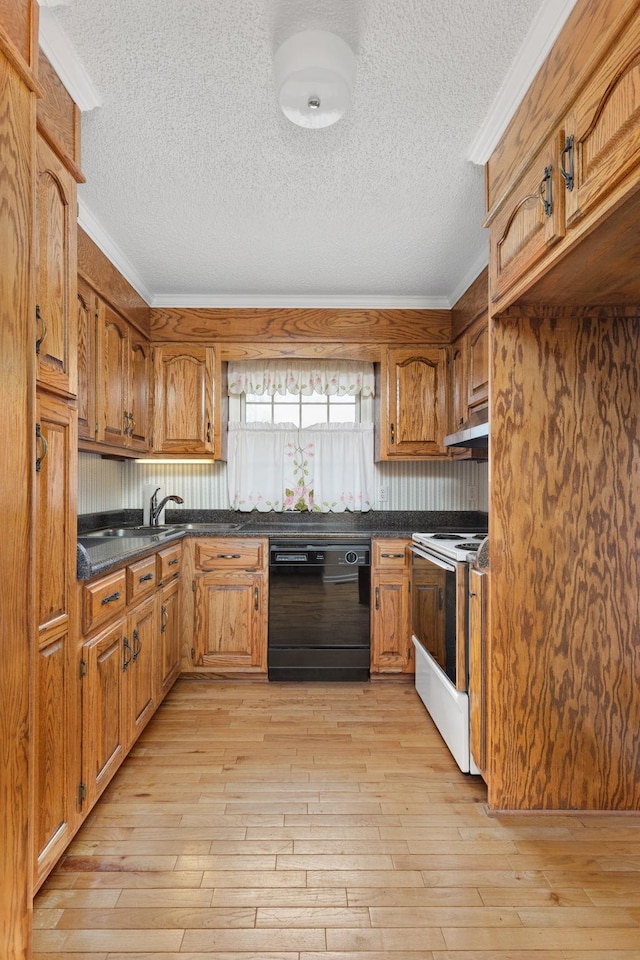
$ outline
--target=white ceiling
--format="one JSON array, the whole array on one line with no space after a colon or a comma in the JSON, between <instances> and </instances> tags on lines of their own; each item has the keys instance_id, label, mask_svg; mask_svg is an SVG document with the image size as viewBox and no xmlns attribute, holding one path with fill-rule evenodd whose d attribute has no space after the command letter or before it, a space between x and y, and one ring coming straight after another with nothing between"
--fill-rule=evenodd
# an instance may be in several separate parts
<instances>
[{"instance_id":1,"label":"white ceiling","mask_svg":"<svg viewBox=\"0 0 640 960\"><path fill-rule=\"evenodd\" d=\"M450 306L485 265L484 186L482 163L576 0L181 0L42 0L42 47L81 106L100 105L83 113L82 167L88 182L79 188L80 223L152 305L215 306ZM354 97L346 115L336 125L316 131L295 126L280 113L272 77L273 54L283 40L302 29L328 29L345 38L357 56Z\"/></svg>"}]
</instances>

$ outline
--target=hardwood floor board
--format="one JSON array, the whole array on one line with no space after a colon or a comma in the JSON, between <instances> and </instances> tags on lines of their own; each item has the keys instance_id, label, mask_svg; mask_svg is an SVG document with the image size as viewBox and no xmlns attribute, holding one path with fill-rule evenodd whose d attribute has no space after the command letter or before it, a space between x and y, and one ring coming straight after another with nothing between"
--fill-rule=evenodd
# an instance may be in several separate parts
<instances>
[{"instance_id":1,"label":"hardwood floor board","mask_svg":"<svg viewBox=\"0 0 640 960\"><path fill-rule=\"evenodd\" d=\"M518 907L518 913L524 925L533 927L554 926L585 928L590 927L636 927L638 936L637 945L640 950L640 924L631 912L624 908L610 906L599 908L594 906L582 907L574 907L555 905L551 908L529 907Z\"/></svg>"},{"instance_id":2,"label":"hardwood floor board","mask_svg":"<svg viewBox=\"0 0 640 960\"><path fill-rule=\"evenodd\" d=\"M210 851L211 840L205 839L157 839L145 840L132 838L124 841L98 841L92 849L76 850L74 846L70 850L70 855L89 856L96 858L152 856L161 855L207 855ZM89 844L79 844L76 846L89 848Z\"/></svg>"},{"instance_id":3,"label":"hardwood floor board","mask_svg":"<svg viewBox=\"0 0 640 960\"><path fill-rule=\"evenodd\" d=\"M40 954L47 951L64 955L76 952L104 952L108 954L114 951L146 951L155 959L160 955L169 951L180 952L184 935L183 930L163 929L150 930L142 929L106 929L102 930L85 929L81 930L58 930L34 931L33 940L33 955L40 960Z\"/></svg>"},{"instance_id":4,"label":"hardwood floor board","mask_svg":"<svg viewBox=\"0 0 640 960\"><path fill-rule=\"evenodd\" d=\"M393 928L349 929L331 928L326 930L327 951L382 951L395 952L401 950L432 950L444 948L446 944L442 933L439 928L420 927L416 928Z\"/></svg>"},{"instance_id":5,"label":"hardwood floor board","mask_svg":"<svg viewBox=\"0 0 640 960\"><path fill-rule=\"evenodd\" d=\"M298 825L275 828L267 827L263 828L253 827L247 828L247 839L263 839L320 840L324 839L333 840L379 840L382 832L378 827L330 826L323 826L299 824Z\"/></svg>"},{"instance_id":6,"label":"hardwood floor board","mask_svg":"<svg viewBox=\"0 0 640 960\"><path fill-rule=\"evenodd\" d=\"M302 908L317 907L345 907L350 906L347 901L347 894L345 888L318 888L300 887L294 888L251 887L247 888L217 888L213 891L212 906L225 906L290 907Z\"/></svg>"},{"instance_id":7,"label":"hardwood floor board","mask_svg":"<svg viewBox=\"0 0 640 960\"><path fill-rule=\"evenodd\" d=\"M320 954L314 953L301 952L299 956L299 960L390 960L388 952L372 951L350 951L346 952L340 951L328 951ZM435 955L431 950L425 951L421 950L413 951L399 950L401 951L394 951L393 960L434 960Z\"/></svg>"},{"instance_id":8,"label":"hardwood floor board","mask_svg":"<svg viewBox=\"0 0 640 960\"><path fill-rule=\"evenodd\" d=\"M117 903L120 893L119 889L107 890L77 890L73 889L67 890L43 889L38 896L38 908L66 908L77 907L81 908L98 907L114 907Z\"/></svg>"},{"instance_id":9,"label":"hardwood floor board","mask_svg":"<svg viewBox=\"0 0 640 960\"><path fill-rule=\"evenodd\" d=\"M294 842L290 840L253 840L245 839L241 841L214 840L210 843L209 855L230 855L275 854L285 854L294 852Z\"/></svg>"},{"instance_id":10,"label":"hardwood floor board","mask_svg":"<svg viewBox=\"0 0 640 960\"><path fill-rule=\"evenodd\" d=\"M492 864L492 869L455 869L442 871L435 869L422 871L423 884L428 887L475 886L479 888L504 887L509 884L515 890L522 888L545 886L547 880L543 871L535 871L519 872L507 870L494 869Z\"/></svg>"},{"instance_id":11,"label":"hardwood floor board","mask_svg":"<svg viewBox=\"0 0 640 960\"><path fill-rule=\"evenodd\" d=\"M310 855L317 856L334 854L345 855L398 855L407 852L407 842L402 840L391 841L387 840L362 840L321 838L323 839L311 839L295 840L293 846L293 854L304 856Z\"/></svg>"},{"instance_id":12,"label":"hardwood floor board","mask_svg":"<svg viewBox=\"0 0 640 960\"><path fill-rule=\"evenodd\" d=\"M342 855L336 854L328 855L278 855L277 860L277 869L288 870L346 871L369 870L393 870L393 864L391 855Z\"/></svg>"},{"instance_id":13,"label":"hardwood floor board","mask_svg":"<svg viewBox=\"0 0 640 960\"><path fill-rule=\"evenodd\" d=\"M520 827L508 828L504 826L492 826L490 822L476 826L460 826L458 830L460 839L469 841L484 840L499 840L508 839L517 842L521 839L535 839L539 837L542 841L546 839L572 840L572 834L566 827L545 827L543 822L537 821L528 827Z\"/></svg>"},{"instance_id":14,"label":"hardwood floor board","mask_svg":"<svg viewBox=\"0 0 640 960\"><path fill-rule=\"evenodd\" d=\"M638 875L633 871L622 871L618 873L605 871L595 866L583 869L561 868L555 867L545 868L543 872L547 880L554 886L580 886L587 890L609 887L619 889L623 894L628 888L628 883L632 884L634 888L638 885Z\"/></svg>"},{"instance_id":15,"label":"hardwood floor board","mask_svg":"<svg viewBox=\"0 0 640 960\"><path fill-rule=\"evenodd\" d=\"M498 928L471 928L451 927L442 929L447 948L454 951L485 950L581 950L594 951L593 960L609 960L609 952L611 948L639 951L638 929L609 927L605 929L548 927L540 928L527 927L502 929Z\"/></svg>"},{"instance_id":16,"label":"hardwood floor board","mask_svg":"<svg viewBox=\"0 0 640 960\"><path fill-rule=\"evenodd\" d=\"M349 886L346 891L347 901L350 906L389 907L422 907L445 906L465 907L474 906L483 906L483 901L478 891L472 887L450 887L428 888L416 886L412 887L358 888Z\"/></svg>"},{"instance_id":17,"label":"hardwood floor board","mask_svg":"<svg viewBox=\"0 0 640 960\"><path fill-rule=\"evenodd\" d=\"M189 930L185 932L181 948L182 952L206 952L217 960L221 951L236 951L240 953L251 951L258 952L261 959L266 952L281 950L284 946L289 951L324 950L326 945L325 930L316 928L295 928L288 931L285 945L282 931L277 929L264 928L249 930Z\"/></svg>"},{"instance_id":18,"label":"hardwood floor board","mask_svg":"<svg viewBox=\"0 0 640 960\"><path fill-rule=\"evenodd\" d=\"M422 874L418 871L380 870L328 870L310 869L307 874L309 887L343 886L348 887L424 887Z\"/></svg>"},{"instance_id":19,"label":"hardwood floor board","mask_svg":"<svg viewBox=\"0 0 640 960\"><path fill-rule=\"evenodd\" d=\"M320 815L329 814L333 816L342 814L351 815L355 814L374 815L380 815L382 812L382 805L378 802L361 798L350 801L328 801L317 803L309 803L307 812L311 815Z\"/></svg>"},{"instance_id":20,"label":"hardwood floor board","mask_svg":"<svg viewBox=\"0 0 640 960\"><path fill-rule=\"evenodd\" d=\"M426 842L433 841L452 842L456 842L460 839L459 830L455 827L434 827L430 828L421 828L418 835ZM379 826L379 832L381 839L404 839L408 841L416 838L416 832L413 827L405 826Z\"/></svg>"},{"instance_id":21,"label":"hardwood floor board","mask_svg":"<svg viewBox=\"0 0 640 960\"><path fill-rule=\"evenodd\" d=\"M394 857L394 867L401 870L415 870L440 872L453 871L463 871L486 870L489 866L494 870L503 870L508 871L512 868L506 855L491 856L475 854L466 855L462 853L450 855L442 853L431 855L401 855Z\"/></svg>"},{"instance_id":22,"label":"hardwood floor board","mask_svg":"<svg viewBox=\"0 0 640 960\"><path fill-rule=\"evenodd\" d=\"M538 906L576 906L587 905L592 902L584 889L578 887L562 889L545 886L538 888L526 887L518 889L511 887L481 887L478 891L482 901L487 906L511 906L516 908Z\"/></svg>"},{"instance_id":23,"label":"hardwood floor board","mask_svg":"<svg viewBox=\"0 0 640 960\"><path fill-rule=\"evenodd\" d=\"M305 871L271 871L237 870L211 870L204 873L201 885L212 888L234 888L269 887L274 888L297 887L307 887L307 875Z\"/></svg>"},{"instance_id":24,"label":"hardwood floor board","mask_svg":"<svg viewBox=\"0 0 640 960\"><path fill-rule=\"evenodd\" d=\"M184 825L169 828L147 827L135 827L131 839L144 841L163 840L169 841L183 839L187 841L192 840L213 841L218 840L241 841L246 837L247 828L243 827L189 827Z\"/></svg>"},{"instance_id":25,"label":"hardwood floor board","mask_svg":"<svg viewBox=\"0 0 640 960\"><path fill-rule=\"evenodd\" d=\"M133 872L138 873L142 871L157 872L178 869L176 856L166 856L162 855L152 856L130 856L78 857L65 855L60 862L58 869L76 873L89 871L100 872Z\"/></svg>"},{"instance_id":26,"label":"hardwood floor board","mask_svg":"<svg viewBox=\"0 0 640 960\"><path fill-rule=\"evenodd\" d=\"M306 814L308 803L295 800L288 801L286 800L278 801L264 800L260 797L258 807L263 812L267 814ZM234 816L244 816L251 815L256 809L258 796L251 801L243 802L238 802L232 801L225 804L224 813Z\"/></svg>"},{"instance_id":27,"label":"hardwood floor board","mask_svg":"<svg viewBox=\"0 0 640 960\"><path fill-rule=\"evenodd\" d=\"M450 926L463 926L489 928L498 927L523 927L517 910L508 908L491 908L482 906L466 906L462 909L450 906L417 906L371 907L371 927L394 928L404 927L413 928L421 927L430 928L442 928Z\"/></svg>"},{"instance_id":28,"label":"hardwood floor board","mask_svg":"<svg viewBox=\"0 0 640 960\"><path fill-rule=\"evenodd\" d=\"M92 952L70 953L65 951L63 954L57 951L54 953L47 952L43 953L38 953L38 960L61 960L62 956L65 960L110 960L110 956L105 952Z\"/></svg>"},{"instance_id":29,"label":"hardwood floor board","mask_svg":"<svg viewBox=\"0 0 640 960\"><path fill-rule=\"evenodd\" d=\"M129 889L124 889L114 892L119 896L116 904L118 908L131 908L132 904L138 907L171 909L178 907L211 907L212 893L210 888L203 887L187 888L166 887L164 888L138 888L133 891ZM242 906L251 906L249 903Z\"/></svg>"},{"instance_id":30,"label":"hardwood floor board","mask_svg":"<svg viewBox=\"0 0 640 960\"><path fill-rule=\"evenodd\" d=\"M288 799L292 799L302 802L320 802L320 792L317 786L311 786L308 782L298 783L290 781L286 789L282 784L275 781L246 781L240 786L236 781L232 784L226 783L223 793L227 802L255 802L257 796L264 799L268 802L282 802Z\"/></svg>"},{"instance_id":31,"label":"hardwood floor board","mask_svg":"<svg viewBox=\"0 0 640 960\"><path fill-rule=\"evenodd\" d=\"M194 888L202 886L203 872L199 871L158 871L139 873L134 872L126 873L101 873L83 872L70 876L74 877L74 889L109 889L116 888L137 889L160 888Z\"/></svg>"},{"instance_id":32,"label":"hardwood floor board","mask_svg":"<svg viewBox=\"0 0 640 960\"><path fill-rule=\"evenodd\" d=\"M151 816L147 813L133 814L126 815L126 827L118 827L126 830L148 826L151 820L154 827L160 829L178 827L180 823L181 814L160 814L156 813ZM102 807L102 800L98 807L104 813L83 825L83 833L88 833L95 826L99 836L102 829L112 829L122 823L124 818L115 804L108 813L107 806Z\"/></svg>"},{"instance_id":33,"label":"hardwood floor board","mask_svg":"<svg viewBox=\"0 0 640 960\"><path fill-rule=\"evenodd\" d=\"M33 910L32 929L52 929L57 927L65 911L64 909L46 909L38 907Z\"/></svg>"},{"instance_id":34,"label":"hardwood floor board","mask_svg":"<svg viewBox=\"0 0 640 960\"><path fill-rule=\"evenodd\" d=\"M285 930L299 927L308 928L367 927L371 926L370 916L368 908L348 907L326 907L322 906L292 907L269 906L257 908L256 927L276 927Z\"/></svg>"},{"instance_id":35,"label":"hardwood floor board","mask_svg":"<svg viewBox=\"0 0 640 960\"><path fill-rule=\"evenodd\" d=\"M219 928L254 928L256 924L256 909L247 907L201 908L186 906L168 908L142 907L135 906L117 908L117 920L119 929L146 929L151 931L161 929L177 929L181 930ZM59 921L57 929L91 929L95 930L110 929L113 923L113 912L99 909L66 909Z\"/></svg>"},{"instance_id":36,"label":"hardwood floor board","mask_svg":"<svg viewBox=\"0 0 640 960\"><path fill-rule=\"evenodd\" d=\"M408 852L413 855L439 855L445 852L451 856L463 855L468 856L499 856L516 852L515 844L508 840L481 841L443 840L425 840L416 838L408 840Z\"/></svg>"},{"instance_id":37,"label":"hardwood floor board","mask_svg":"<svg viewBox=\"0 0 640 960\"><path fill-rule=\"evenodd\" d=\"M284 826L292 826L303 825L325 827L339 826L344 827L376 827L388 825L401 826L399 818L387 817L380 815L348 814L334 815L330 814L314 815L309 814L303 817L296 815L286 814Z\"/></svg>"},{"instance_id":38,"label":"hardwood floor board","mask_svg":"<svg viewBox=\"0 0 640 960\"><path fill-rule=\"evenodd\" d=\"M581 856L601 857L603 852L603 840L606 844L606 850L607 858L618 856L623 856L625 863L633 863L629 858L634 858L638 870L640 870L640 827L633 840L629 839L616 840L606 837L597 840L581 838L579 842ZM516 841L517 852L523 856L532 855L571 856L575 854L576 843L575 838L570 840L543 840L539 842L535 839L520 839Z\"/></svg>"},{"instance_id":39,"label":"hardwood floor board","mask_svg":"<svg viewBox=\"0 0 640 960\"><path fill-rule=\"evenodd\" d=\"M208 950L204 952L195 952L163 953L159 958L156 954L144 953L110 953L106 960L299 960L300 955L297 950L293 952L271 951L261 951L257 953L253 951L216 951L215 956ZM55 958L48 958L48 960L60 960L59 956ZM86 960L92 960L93 955L88 955ZM46 960L46 958L38 958L38 960Z\"/></svg>"},{"instance_id":40,"label":"hardwood floor board","mask_svg":"<svg viewBox=\"0 0 640 960\"><path fill-rule=\"evenodd\" d=\"M591 902L597 906L616 905L624 905L630 907L640 907L640 884L636 878L627 885L623 883L620 879L610 887L602 886L589 886L585 892Z\"/></svg>"},{"instance_id":41,"label":"hardwood floor board","mask_svg":"<svg viewBox=\"0 0 640 960\"><path fill-rule=\"evenodd\" d=\"M624 950L612 949L606 951L606 960L640 960L640 949L636 949ZM600 955L596 952L589 950L568 950L563 952L563 960L601 960Z\"/></svg>"},{"instance_id":42,"label":"hardwood floor board","mask_svg":"<svg viewBox=\"0 0 640 960\"><path fill-rule=\"evenodd\" d=\"M486 950L454 951L433 951L433 960L566 960L566 952L559 950L531 950L527 949L521 950L509 950L504 951ZM597 958L591 954L590 960L605 960L605 958Z\"/></svg>"},{"instance_id":43,"label":"hardwood floor board","mask_svg":"<svg viewBox=\"0 0 640 960\"><path fill-rule=\"evenodd\" d=\"M185 870L222 871L226 870L243 871L276 871L277 855L257 855L237 855L181 856L177 858L176 869ZM292 866L294 870L299 868Z\"/></svg>"}]
</instances>

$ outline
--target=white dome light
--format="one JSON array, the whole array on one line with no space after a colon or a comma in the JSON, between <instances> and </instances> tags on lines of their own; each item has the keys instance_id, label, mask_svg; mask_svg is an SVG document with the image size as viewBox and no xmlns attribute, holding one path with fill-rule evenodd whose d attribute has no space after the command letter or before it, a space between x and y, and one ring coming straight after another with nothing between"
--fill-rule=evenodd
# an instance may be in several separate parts
<instances>
[{"instance_id":1,"label":"white dome light","mask_svg":"<svg viewBox=\"0 0 640 960\"><path fill-rule=\"evenodd\" d=\"M275 82L281 108L287 118L301 127L320 128L330 126L340 119L349 105L355 76L356 62L354 54L346 42L336 35L321 30L308 30L294 35L286 40L279 48L274 59Z\"/></svg>"}]
</instances>

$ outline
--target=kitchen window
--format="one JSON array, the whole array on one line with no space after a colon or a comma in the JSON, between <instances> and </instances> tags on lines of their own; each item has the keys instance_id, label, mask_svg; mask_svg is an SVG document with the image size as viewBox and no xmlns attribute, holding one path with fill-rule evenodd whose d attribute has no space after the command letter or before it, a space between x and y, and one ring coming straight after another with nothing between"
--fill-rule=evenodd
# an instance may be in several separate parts
<instances>
[{"instance_id":1,"label":"kitchen window","mask_svg":"<svg viewBox=\"0 0 640 960\"><path fill-rule=\"evenodd\" d=\"M278 360L229 363L228 377L230 406L228 474L230 504L234 510L254 510L336 512L371 509L374 499L373 436L372 412L374 384L373 365L342 361L327 362Z\"/></svg>"}]
</instances>

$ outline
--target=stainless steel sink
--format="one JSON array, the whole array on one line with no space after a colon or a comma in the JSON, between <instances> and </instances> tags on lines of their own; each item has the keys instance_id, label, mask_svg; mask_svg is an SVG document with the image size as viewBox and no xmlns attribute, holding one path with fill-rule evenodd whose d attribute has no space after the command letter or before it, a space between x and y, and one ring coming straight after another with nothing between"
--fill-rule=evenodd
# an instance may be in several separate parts
<instances>
[{"instance_id":1,"label":"stainless steel sink","mask_svg":"<svg viewBox=\"0 0 640 960\"><path fill-rule=\"evenodd\" d=\"M191 522L193 523L178 524L176 525L180 530L222 531L227 530L233 530L238 528L241 524L226 522Z\"/></svg>"},{"instance_id":2,"label":"stainless steel sink","mask_svg":"<svg viewBox=\"0 0 640 960\"><path fill-rule=\"evenodd\" d=\"M178 531L180 527L168 526L145 526L129 527L107 528L82 534L82 538L131 538L135 537L166 536Z\"/></svg>"}]
</instances>

